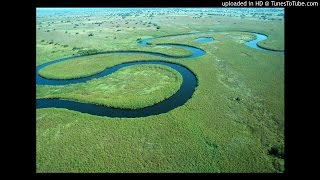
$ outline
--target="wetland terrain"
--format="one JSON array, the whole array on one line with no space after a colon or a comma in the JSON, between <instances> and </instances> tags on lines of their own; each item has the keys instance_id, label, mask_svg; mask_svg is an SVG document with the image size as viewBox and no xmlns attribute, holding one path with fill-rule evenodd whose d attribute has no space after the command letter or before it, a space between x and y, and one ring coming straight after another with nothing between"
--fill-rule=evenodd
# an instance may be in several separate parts
<instances>
[{"instance_id":1,"label":"wetland terrain","mask_svg":"<svg viewBox=\"0 0 320 180\"><path fill-rule=\"evenodd\" d=\"M275 173L284 172L284 9L279 8L99 8L37 8L36 16L36 172L200 172L221 173L264 172Z\"/></svg>"}]
</instances>

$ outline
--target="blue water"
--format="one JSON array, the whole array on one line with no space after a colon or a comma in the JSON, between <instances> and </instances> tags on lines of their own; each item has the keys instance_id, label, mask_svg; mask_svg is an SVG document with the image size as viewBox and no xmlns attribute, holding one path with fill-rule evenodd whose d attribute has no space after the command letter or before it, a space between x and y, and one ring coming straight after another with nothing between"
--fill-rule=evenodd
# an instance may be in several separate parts
<instances>
[{"instance_id":1,"label":"blue water","mask_svg":"<svg viewBox=\"0 0 320 180\"><path fill-rule=\"evenodd\" d=\"M214 39L210 37L199 37L201 38L196 38L195 41L200 42L206 43L209 42L213 42Z\"/></svg>"},{"instance_id":2,"label":"blue water","mask_svg":"<svg viewBox=\"0 0 320 180\"><path fill-rule=\"evenodd\" d=\"M168 66L179 72L182 76L183 82L179 90L173 95L167 99L154 105L140 109L135 110L121 109L114 108L69 100L59 99L36 99L36 108L63 108L93 115L113 117L144 117L152 115L156 115L167 112L185 104L192 96L197 85L197 80L194 74L188 69L178 64L154 60L150 61L150 60L135 62L130 62L121 64L108 68L101 72L88 77L66 80L52 80L44 78L39 75L39 70L51 65L65 61L87 56L93 56L91 55L79 55L56 60L40 65L36 67L36 83L39 85L65 85L85 82L94 79L106 76L122 68L129 66L141 64L159 64ZM157 46L168 46L182 48L191 51L192 55L183 57L178 57L165 54L143 51L110 51L100 52L96 54L146 54L158 57L162 57L185 60L186 59L192 59L203 56L207 53L199 48L182 44L164 43L166 44L154 44ZM268 38L264 34L255 33L257 37L255 40L245 43L246 45L255 49L272 52L271 51L258 47L257 43ZM169 35L155 38L149 38L139 41L138 44L144 46L148 46L153 39L165 37L195 34L198 33L190 33L186 34Z\"/></svg>"},{"instance_id":3,"label":"blue water","mask_svg":"<svg viewBox=\"0 0 320 180\"><path fill-rule=\"evenodd\" d=\"M245 45L246 45L252 48L263 51L268 52L284 52L281 50L271 50L260 47L257 44L258 42L263 41L267 39L267 36L263 34L257 33L253 33L256 35L256 39L253 40L245 43Z\"/></svg>"},{"instance_id":4,"label":"blue water","mask_svg":"<svg viewBox=\"0 0 320 180\"><path fill-rule=\"evenodd\" d=\"M72 100L56 99L37 99L36 104L36 108L49 108L53 107L58 108L65 108L67 109L100 116L117 117L143 117L165 113L186 103L192 96L197 84L197 80L194 74L187 68L177 64L160 61L144 61L124 63L108 68L101 72L88 77L66 80L53 80L44 78L39 75L40 70L48 66L65 61L87 56L93 56L91 55L82 55L80 56L76 56L59 59L37 66L36 71L36 83L40 85L63 85L81 83L94 79L106 76L122 68L133 65L144 64L159 64L168 66L176 70L182 75L183 81L179 90L173 95L167 99L154 105L140 109L134 110L124 109L120 109L98 105L88 103L78 102ZM162 57L178 59L187 59L199 57L205 55L205 51L199 48L187 45L167 43L169 44L158 44L158 46L172 46L186 49L191 51L192 55L184 57L171 56L166 54L141 51L109 51L97 53L98 54L146 54L158 57ZM148 38L137 43L146 47L149 41L153 40L155 38Z\"/></svg>"},{"instance_id":5,"label":"blue water","mask_svg":"<svg viewBox=\"0 0 320 180\"><path fill-rule=\"evenodd\" d=\"M87 77L74 79L66 80L57 80L47 79L39 75L39 71L44 68L50 65L65 61L87 56L93 56L91 55L78 55L80 56L76 56L64 58L45 63L36 67L36 83L39 85L65 85L69 84L82 83L87 81L105 76L109 74L107 69L99 73ZM203 56L206 52L202 49L187 45L177 44L173 44L170 43L166 44L156 44L159 46L166 46L177 47L188 50L193 54L189 56L184 56L180 57L168 55L167 54L151 52L143 51L108 51L96 53L99 54L145 54L152 55L157 57L161 57L179 59L186 59L195 58ZM137 43L146 47L148 42L154 39L155 38L149 38L142 41L140 41Z\"/></svg>"},{"instance_id":6,"label":"blue water","mask_svg":"<svg viewBox=\"0 0 320 180\"><path fill-rule=\"evenodd\" d=\"M257 38L253 40L245 43L245 45L246 45L252 48L260 50L267 51L266 49L260 48L257 44L258 42L263 41L267 39L267 36L262 34L255 33L256 37Z\"/></svg>"}]
</instances>

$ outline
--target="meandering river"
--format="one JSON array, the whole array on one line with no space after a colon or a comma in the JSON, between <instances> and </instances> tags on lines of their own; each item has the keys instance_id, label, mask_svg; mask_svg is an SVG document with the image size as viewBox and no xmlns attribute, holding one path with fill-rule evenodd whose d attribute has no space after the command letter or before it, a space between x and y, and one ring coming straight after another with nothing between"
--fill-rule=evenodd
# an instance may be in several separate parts
<instances>
[{"instance_id":1,"label":"meandering river","mask_svg":"<svg viewBox=\"0 0 320 180\"><path fill-rule=\"evenodd\" d=\"M97 78L106 76L122 68L134 65L143 64L159 64L171 67L177 71L182 75L183 81L179 90L173 95L167 99L149 107L133 110L115 108L75 101L76 100L54 99L36 99L36 108L63 108L93 115L113 117L144 117L152 115L156 115L167 112L185 104L192 96L197 85L197 78L189 69L181 65L162 61L150 60L135 62L122 63L106 69L99 73L87 77L67 80L53 80L44 78L39 75L39 71L44 68L53 64L86 56L93 56L91 55L78 55L80 56L67 57L42 64L36 67L36 83L39 85L64 85L78 83L82 83ZM146 54L158 57L163 57L177 59L191 59L203 56L207 53L199 48L187 45L181 44L165 43L167 44L154 44L158 46L169 46L181 48L191 51L191 56L181 57L171 56L167 54L143 51L110 51L100 52L96 54ZM253 33L258 37L255 39L244 44L252 48L264 51L271 51L257 46L257 43L266 39L267 39L267 36L259 33ZM163 37L187 35L189 34L180 34L176 35L170 35L153 38L149 38L139 41L138 44L142 46L148 46L152 40ZM195 41L202 42L211 42L215 39L208 37L194 39ZM196 33L188 33L191 34L198 34Z\"/></svg>"}]
</instances>

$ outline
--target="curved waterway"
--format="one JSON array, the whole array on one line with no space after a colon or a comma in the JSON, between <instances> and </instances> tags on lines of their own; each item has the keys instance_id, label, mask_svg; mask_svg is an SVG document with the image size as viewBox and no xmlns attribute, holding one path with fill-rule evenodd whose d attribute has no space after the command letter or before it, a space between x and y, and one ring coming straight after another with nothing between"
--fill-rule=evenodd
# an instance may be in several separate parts
<instances>
[{"instance_id":1,"label":"curved waterway","mask_svg":"<svg viewBox=\"0 0 320 180\"><path fill-rule=\"evenodd\" d=\"M105 76L114 72L121 68L133 65L144 64L159 64L168 66L174 69L180 73L183 77L183 81L181 86L179 90L173 95L167 99L156 104L152 106L146 107L141 109L133 110L121 109L113 108L92 104L72 101L68 100L54 99L41 99L37 100L37 106L42 108L49 107L64 108L86 113L102 116L117 117L142 117L147 116L164 113L176 108L182 105L188 101L191 97L197 85L197 80L194 74L187 68L177 64L167 62L159 61L141 61L137 62L132 62L120 64L107 69L103 73L99 73L99 77Z\"/></svg>"},{"instance_id":2,"label":"curved waterway","mask_svg":"<svg viewBox=\"0 0 320 180\"><path fill-rule=\"evenodd\" d=\"M36 66L36 83L39 85L65 85L77 83L82 83L94 79L106 76L122 68L129 66L143 64L157 64L169 66L177 71L182 75L183 81L179 90L173 95L167 99L151 106L134 110L114 108L71 100L59 99L36 99L36 108L63 108L93 115L113 117L143 117L165 113L185 104L192 96L197 85L197 80L194 74L187 68L178 64L154 60L150 61L150 60L135 62L130 62L121 64L108 68L101 72L87 77L67 80L57 80L47 79L39 75L40 70L50 65L69 60L75 59L81 57L90 56L100 54L146 54L158 57L161 57L177 59L191 59L203 56L207 52L199 48L192 46L181 44L166 43L164 44L154 44L158 46L168 46L182 48L188 50L192 53L190 56L180 57L167 55L167 54L143 51L107 51L89 55L82 55L69 57L56 60ZM248 46L260 50L269 51L269 50L258 47L257 43L267 38L268 37L262 34L255 33L258 38L245 44ZM149 38L139 41L138 45L145 46L149 45L151 40L164 37L185 35L194 34L199 34L197 33L170 35L153 38Z\"/></svg>"},{"instance_id":3,"label":"curved waterway","mask_svg":"<svg viewBox=\"0 0 320 180\"><path fill-rule=\"evenodd\" d=\"M258 46L258 42L263 41L267 39L267 36L263 34L259 33L253 33L256 35L256 39L255 39L247 42L244 44L252 48L263 51L268 52L284 52L281 50L272 50L268 49Z\"/></svg>"}]
</instances>

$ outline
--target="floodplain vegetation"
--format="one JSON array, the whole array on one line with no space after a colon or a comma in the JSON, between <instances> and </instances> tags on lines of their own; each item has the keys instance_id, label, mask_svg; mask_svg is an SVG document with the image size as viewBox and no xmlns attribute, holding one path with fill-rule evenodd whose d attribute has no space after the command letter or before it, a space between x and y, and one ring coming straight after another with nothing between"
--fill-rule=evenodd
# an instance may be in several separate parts
<instances>
[{"instance_id":1,"label":"floodplain vegetation","mask_svg":"<svg viewBox=\"0 0 320 180\"><path fill-rule=\"evenodd\" d=\"M192 97L184 105L163 114L137 118L120 118L102 117L59 108L44 108L36 109L36 172L199 172L264 173L284 172L284 53L265 52L248 47L244 43L255 38L253 32L265 33L269 38L257 45L268 49L284 50L284 28L283 9L254 9L222 11L218 9L181 9L177 8L155 9L116 9L112 8L102 9L46 10L38 7L36 18L36 65L67 57L86 54L93 54L48 66L40 71L41 76L51 79L69 79L89 76L105 69L126 62L156 60L178 63L188 68L197 76L198 85ZM82 83L59 86L36 85L36 98L61 98L113 107L134 109L149 106L168 98L178 90L182 82L182 76L174 69L161 65L136 65L123 68L107 76ZM206 51L206 55L198 58L166 58L143 54L95 54L104 51L121 51L130 50L155 52L176 56L187 56L192 53L182 48L157 46L156 43L169 43L184 44L198 47ZM203 31L199 34L165 37L153 40L150 46L141 46L137 44L138 40L154 37ZM200 37L214 37L214 42L204 43L193 41Z\"/></svg>"}]
</instances>

